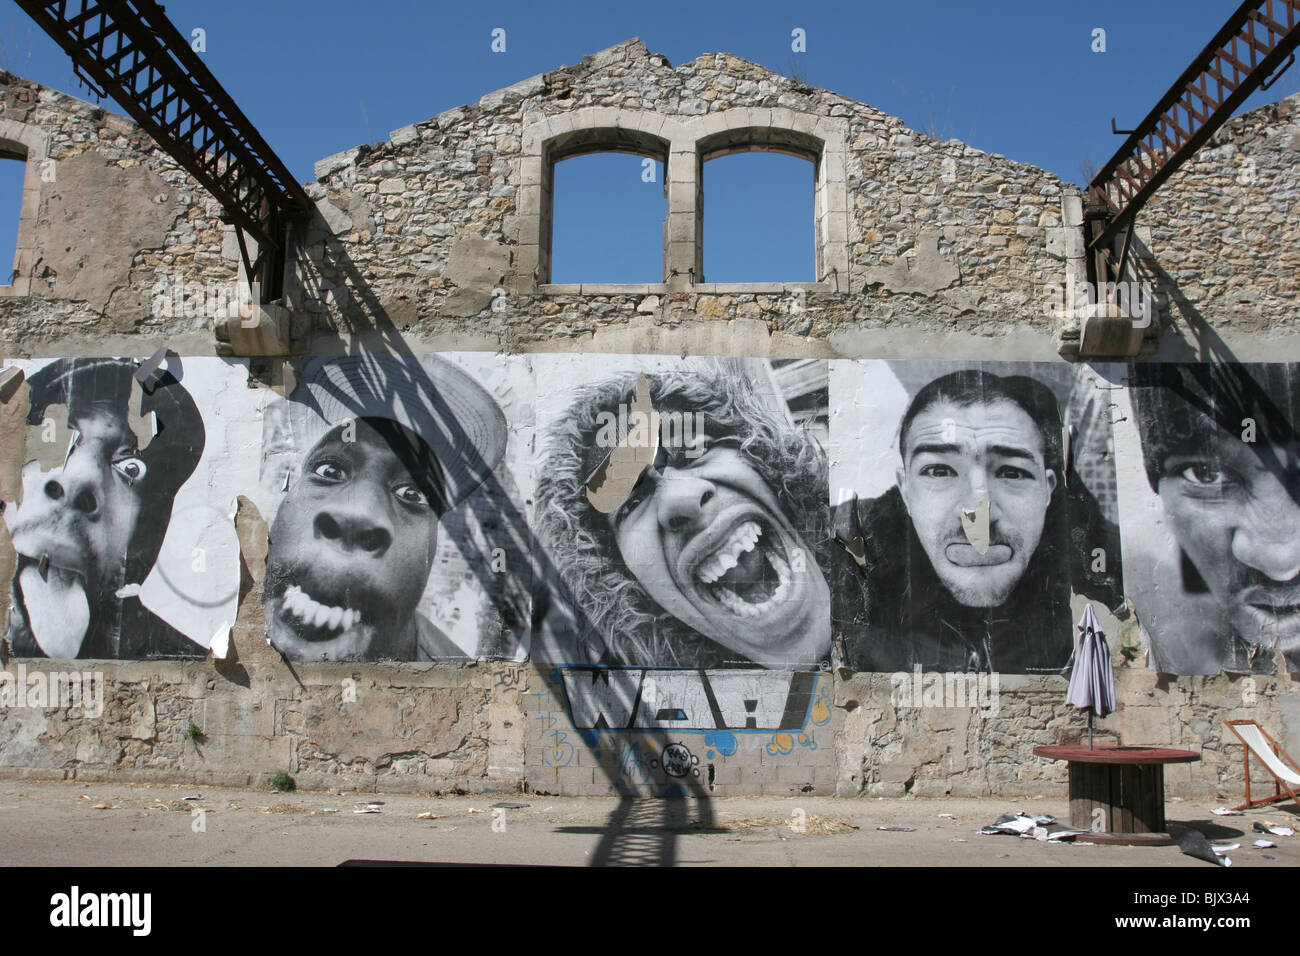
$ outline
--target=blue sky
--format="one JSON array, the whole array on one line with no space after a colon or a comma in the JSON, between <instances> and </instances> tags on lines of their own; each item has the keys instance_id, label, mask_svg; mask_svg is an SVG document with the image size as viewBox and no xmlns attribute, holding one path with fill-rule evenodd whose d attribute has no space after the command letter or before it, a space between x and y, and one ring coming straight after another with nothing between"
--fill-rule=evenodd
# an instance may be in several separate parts
<instances>
[{"instance_id":1,"label":"blue sky","mask_svg":"<svg viewBox=\"0 0 1300 956\"><path fill-rule=\"evenodd\" d=\"M300 181L311 180L314 160L360 143L382 140L389 132L637 35L676 66L707 52L729 52L897 115L915 129L1045 168L1070 181L1082 182L1084 162L1102 165L1123 140L1109 132L1112 115L1121 129L1138 122L1237 6L1236 0L1094 0L1086 5L1067 2L939 0L917 5L867 0L837 4L771 2L493 3L450 5L419 0L166 0L167 14L182 32L206 30L205 62ZM803 161L767 154L718 159L706 165L705 273L711 281L812 278L811 171ZM657 281L661 258L662 176L647 184L636 156L571 159L556 172L555 281ZM12 3L0 10L0 66L57 89L93 100L75 79L67 56ZM16 176L0 179L0 247L0 262L11 262L17 203ZM1300 91L1300 69L1294 69L1246 104L1251 108ZM506 53L491 52L492 29L506 29ZM806 31L807 52L791 52L791 30ZM1106 53L1091 52L1093 29L1106 30Z\"/></svg>"}]
</instances>

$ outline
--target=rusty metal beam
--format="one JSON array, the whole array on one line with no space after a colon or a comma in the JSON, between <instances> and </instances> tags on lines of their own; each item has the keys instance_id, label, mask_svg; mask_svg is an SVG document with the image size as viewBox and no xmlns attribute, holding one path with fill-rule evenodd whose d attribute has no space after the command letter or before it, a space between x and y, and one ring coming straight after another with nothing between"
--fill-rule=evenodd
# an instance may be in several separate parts
<instances>
[{"instance_id":1,"label":"rusty metal beam","mask_svg":"<svg viewBox=\"0 0 1300 956\"><path fill-rule=\"evenodd\" d=\"M1087 191L1107 209L1105 217L1088 222L1087 248L1095 254L1106 254L1107 244L1125 228L1157 189L1221 127L1250 94L1263 85L1300 45L1300 0L1248 0L1241 5L1092 180ZM1239 52L1250 60L1249 66L1239 58Z\"/></svg>"},{"instance_id":2,"label":"rusty metal beam","mask_svg":"<svg viewBox=\"0 0 1300 956\"><path fill-rule=\"evenodd\" d=\"M277 249L283 245L283 225L305 215L312 205L302 188L167 17L156 0L14 0L72 58L74 65L110 96L178 162L219 200L231 221L254 236L265 247Z\"/></svg>"}]
</instances>

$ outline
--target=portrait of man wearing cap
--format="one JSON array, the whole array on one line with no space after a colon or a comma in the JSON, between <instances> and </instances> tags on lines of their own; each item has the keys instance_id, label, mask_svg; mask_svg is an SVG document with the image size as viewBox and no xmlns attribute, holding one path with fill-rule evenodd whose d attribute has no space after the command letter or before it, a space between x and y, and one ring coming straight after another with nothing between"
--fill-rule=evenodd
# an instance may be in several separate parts
<instances>
[{"instance_id":1,"label":"portrait of man wearing cap","mask_svg":"<svg viewBox=\"0 0 1300 956\"><path fill-rule=\"evenodd\" d=\"M29 377L29 427L67 429L67 447L56 449L60 462L52 467L33 458L23 466L23 501L4 510L18 560L12 586L8 637L15 655L61 658L138 659L156 657L203 657L207 651L146 608L135 593L155 565L167 531L176 494L194 471L204 450L206 430L190 392L166 370L142 389L133 379L138 363L125 359L60 359L42 367ZM132 424L153 417L145 439Z\"/></svg>"},{"instance_id":2,"label":"portrait of man wearing cap","mask_svg":"<svg viewBox=\"0 0 1300 956\"><path fill-rule=\"evenodd\" d=\"M751 380L722 365L696 361L684 367L644 375L655 411L663 420L699 414L703 432L689 442L662 441L657 457L615 509L606 514L592 504L589 479L610 449L599 440L602 425L635 399L639 378L635 372L575 388L565 411L548 428L548 449L539 469L535 518L540 544L562 578L577 623L566 662L624 665L708 667L749 666L808 668L830 659L829 585L822 569L828 543L827 466L824 451L813 434L759 396ZM824 369L820 405L824 406Z\"/></svg>"},{"instance_id":3,"label":"portrait of man wearing cap","mask_svg":"<svg viewBox=\"0 0 1300 956\"><path fill-rule=\"evenodd\" d=\"M442 660L466 658L466 653L417 609L435 563L441 517L471 494L503 459L507 431L504 416L489 394L464 371L439 357L426 355L408 362L384 356L354 356L308 360L287 405L288 440L299 455L271 525L264 596L268 640L291 660Z\"/></svg>"}]
</instances>

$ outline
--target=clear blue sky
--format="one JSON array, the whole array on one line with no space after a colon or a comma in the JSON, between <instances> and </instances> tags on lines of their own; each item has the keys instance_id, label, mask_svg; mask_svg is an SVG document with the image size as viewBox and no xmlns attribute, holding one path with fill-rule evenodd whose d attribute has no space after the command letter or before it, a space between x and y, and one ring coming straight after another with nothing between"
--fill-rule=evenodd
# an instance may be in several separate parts
<instances>
[{"instance_id":1,"label":"clear blue sky","mask_svg":"<svg viewBox=\"0 0 1300 956\"><path fill-rule=\"evenodd\" d=\"M198 26L206 30L206 62L299 180L310 181L315 160L478 98L483 94L635 36L677 65L708 52L729 52L902 117L910 127L1048 169L1067 180L1081 182L1083 163L1103 164L1123 140L1110 132L1110 118L1124 129L1138 122L1237 6L1236 0L1128 0L984 2L943 0L920 4L860 0L833 5L752 0L730 3L478 3L453 5L422 0L167 0L167 13L183 34ZM811 279L811 176L809 164L776 155L753 155L713 161L706 166L706 278L716 280ZM662 182L643 183L639 158L622 156L571 160L557 169L556 281L657 281L661 258ZM62 51L13 4L0 11L0 67L87 99ZM11 262L17 196L12 176L0 185L0 262ZM1300 91L1300 66L1246 104L1250 108ZM491 30L506 29L507 52L491 52ZM791 30L806 30L807 53L791 52ZM1092 30L1106 30L1106 53L1092 53Z\"/></svg>"}]
</instances>

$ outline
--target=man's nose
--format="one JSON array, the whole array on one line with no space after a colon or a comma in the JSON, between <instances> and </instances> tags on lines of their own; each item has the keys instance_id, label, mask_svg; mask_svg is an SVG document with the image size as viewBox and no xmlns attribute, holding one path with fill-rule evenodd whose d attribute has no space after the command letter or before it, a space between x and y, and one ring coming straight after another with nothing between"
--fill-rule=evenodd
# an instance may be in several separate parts
<instances>
[{"instance_id":1,"label":"man's nose","mask_svg":"<svg viewBox=\"0 0 1300 956\"><path fill-rule=\"evenodd\" d=\"M661 527L674 532L686 531L699 524L705 507L715 494L712 482L678 473L669 468L658 480L658 486L655 493L657 501L657 517Z\"/></svg>"},{"instance_id":2,"label":"man's nose","mask_svg":"<svg viewBox=\"0 0 1300 956\"><path fill-rule=\"evenodd\" d=\"M988 493L988 483L986 469L981 465L975 465L968 471L966 493L967 500L965 503L967 507L976 507Z\"/></svg>"},{"instance_id":3,"label":"man's nose","mask_svg":"<svg viewBox=\"0 0 1300 956\"><path fill-rule=\"evenodd\" d=\"M1237 560L1276 581L1285 582L1300 576L1300 508L1280 486L1265 503L1256 498L1250 514L1232 532L1232 553Z\"/></svg>"},{"instance_id":4,"label":"man's nose","mask_svg":"<svg viewBox=\"0 0 1300 956\"><path fill-rule=\"evenodd\" d=\"M46 497L60 507L67 507L80 514L92 518L97 518L101 509L103 498L103 473L94 464L89 455L79 455L74 451L64 468L57 472L44 483L43 490Z\"/></svg>"},{"instance_id":5,"label":"man's nose","mask_svg":"<svg viewBox=\"0 0 1300 956\"><path fill-rule=\"evenodd\" d=\"M376 558L385 554L393 540L393 528L382 509L375 507L367 507L363 501L333 503L319 510L314 520L314 531L317 539L329 543L342 550Z\"/></svg>"}]
</instances>

